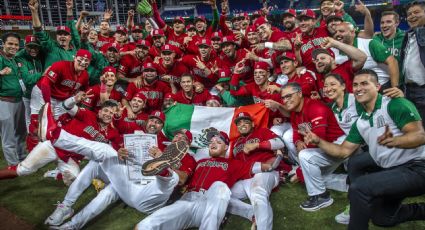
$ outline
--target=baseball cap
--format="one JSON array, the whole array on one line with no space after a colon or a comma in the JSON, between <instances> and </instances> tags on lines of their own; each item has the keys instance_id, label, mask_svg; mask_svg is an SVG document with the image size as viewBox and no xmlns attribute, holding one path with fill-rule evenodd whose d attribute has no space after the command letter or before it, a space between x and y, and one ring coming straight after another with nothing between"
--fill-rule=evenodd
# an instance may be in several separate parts
<instances>
[{"instance_id":1,"label":"baseball cap","mask_svg":"<svg viewBox=\"0 0 425 230\"><path fill-rule=\"evenodd\" d=\"M327 25L330 21L334 20L338 20L342 22L343 20L342 16L338 14L331 14L333 15L328 15L330 16L326 17L326 23Z\"/></svg>"},{"instance_id":2,"label":"baseball cap","mask_svg":"<svg viewBox=\"0 0 425 230\"><path fill-rule=\"evenodd\" d=\"M277 62L279 63L283 60L285 59L293 61L296 61L296 57L294 53L290 52L285 52L283 53L277 57Z\"/></svg>"},{"instance_id":3,"label":"baseball cap","mask_svg":"<svg viewBox=\"0 0 425 230\"><path fill-rule=\"evenodd\" d=\"M256 19L254 23L254 26L257 27L258 27L266 23L269 23L267 19L264 17L260 17Z\"/></svg>"},{"instance_id":4,"label":"baseball cap","mask_svg":"<svg viewBox=\"0 0 425 230\"><path fill-rule=\"evenodd\" d=\"M179 134L184 134L186 136L189 141L189 144L190 142L191 144L193 137L192 133L189 130L185 129L180 129L174 133L174 135L178 134L181 133Z\"/></svg>"},{"instance_id":5,"label":"baseball cap","mask_svg":"<svg viewBox=\"0 0 425 230\"><path fill-rule=\"evenodd\" d=\"M219 38L221 41L222 35L223 34L219 31L216 31L218 32L214 32L211 36L212 41L213 39L214 38Z\"/></svg>"},{"instance_id":6,"label":"baseball cap","mask_svg":"<svg viewBox=\"0 0 425 230\"><path fill-rule=\"evenodd\" d=\"M244 119L247 120L253 121L253 120L250 114L246 112L240 112L240 114L239 112L234 120L234 122L236 125L239 121Z\"/></svg>"},{"instance_id":7,"label":"baseball cap","mask_svg":"<svg viewBox=\"0 0 425 230\"><path fill-rule=\"evenodd\" d=\"M206 101L215 100L219 102L221 105L221 101L220 97L219 97L216 95L210 95L207 99Z\"/></svg>"},{"instance_id":8,"label":"baseball cap","mask_svg":"<svg viewBox=\"0 0 425 230\"><path fill-rule=\"evenodd\" d=\"M187 31L192 30L196 30L195 26L192 24L188 24L186 27L186 29Z\"/></svg>"},{"instance_id":9,"label":"baseball cap","mask_svg":"<svg viewBox=\"0 0 425 230\"><path fill-rule=\"evenodd\" d=\"M252 25L250 26L248 26L245 32L245 36L249 35L248 34L248 33L257 32L256 30L256 26Z\"/></svg>"},{"instance_id":10,"label":"baseball cap","mask_svg":"<svg viewBox=\"0 0 425 230\"><path fill-rule=\"evenodd\" d=\"M145 62L143 65L143 71L147 69L152 69L156 71L156 69L155 65L151 62Z\"/></svg>"},{"instance_id":11,"label":"baseball cap","mask_svg":"<svg viewBox=\"0 0 425 230\"><path fill-rule=\"evenodd\" d=\"M152 37L161 36L165 36L164 31L161 29L154 29L152 33Z\"/></svg>"},{"instance_id":12,"label":"baseball cap","mask_svg":"<svg viewBox=\"0 0 425 230\"><path fill-rule=\"evenodd\" d=\"M237 45L236 41L234 40L233 36L226 36L224 37L223 37L221 42L221 46L223 46L228 43L231 43Z\"/></svg>"},{"instance_id":13,"label":"baseball cap","mask_svg":"<svg viewBox=\"0 0 425 230\"><path fill-rule=\"evenodd\" d=\"M254 65L254 69L260 69L268 71L270 70L270 66L269 64L265 62L259 61L260 62L256 62Z\"/></svg>"},{"instance_id":14,"label":"baseball cap","mask_svg":"<svg viewBox=\"0 0 425 230\"><path fill-rule=\"evenodd\" d=\"M168 94L165 94L164 99L171 99L176 100L174 98L174 94L170 93L166 93Z\"/></svg>"},{"instance_id":15,"label":"baseball cap","mask_svg":"<svg viewBox=\"0 0 425 230\"><path fill-rule=\"evenodd\" d=\"M139 25L137 25L131 28L133 29L130 31L134 32L139 31L143 31L143 27Z\"/></svg>"},{"instance_id":16,"label":"baseball cap","mask_svg":"<svg viewBox=\"0 0 425 230\"><path fill-rule=\"evenodd\" d=\"M121 26L117 26L116 29L115 33L116 32L122 32L126 34L128 33L127 29L125 27Z\"/></svg>"},{"instance_id":17,"label":"baseball cap","mask_svg":"<svg viewBox=\"0 0 425 230\"><path fill-rule=\"evenodd\" d=\"M216 131L218 132L213 132L208 139L208 141L212 141L210 140L214 137L217 137L224 141L226 145L229 145L230 141L229 137L228 137L227 133L226 133L222 131Z\"/></svg>"},{"instance_id":18,"label":"baseball cap","mask_svg":"<svg viewBox=\"0 0 425 230\"><path fill-rule=\"evenodd\" d=\"M219 78L217 82L218 83L230 81L231 77L231 73L230 69L226 68L222 68L224 69L220 69L218 73Z\"/></svg>"},{"instance_id":19,"label":"baseball cap","mask_svg":"<svg viewBox=\"0 0 425 230\"><path fill-rule=\"evenodd\" d=\"M184 24L185 24L185 22L184 18L180 16L176 16L173 21L173 23L177 21L179 21Z\"/></svg>"},{"instance_id":20,"label":"baseball cap","mask_svg":"<svg viewBox=\"0 0 425 230\"><path fill-rule=\"evenodd\" d=\"M326 49L322 48L318 48L314 50L313 50L312 54L312 58L315 59L317 58L317 55L321 54L325 54L329 55L333 58L335 58L335 55L333 51Z\"/></svg>"},{"instance_id":21,"label":"baseball cap","mask_svg":"<svg viewBox=\"0 0 425 230\"><path fill-rule=\"evenodd\" d=\"M290 16L297 17L296 10L294 9L287 9L287 11L286 9L282 15L283 17L288 16Z\"/></svg>"},{"instance_id":22,"label":"baseball cap","mask_svg":"<svg viewBox=\"0 0 425 230\"><path fill-rule=\"evenodd\" d=\"M205 45L211 47L212 44L210 39L201 39L197 44L197 46Z\"/></svg>"},{"instance_id":23,"label":"baseball cap","mask_svg":"<svg viewBox=\"0 0 425 230\"><path fill-rule=\"evenodd\" d=\"M303 10L297 17L297 19L307 18L316 19L316 15L313 10L309 9L305 9L307 10Z\"/></svg>"},{"instance_id":24,"label":"baseball cap","mask_svg":"<svg viewBox=\"0 0 425 230\"><path fill-rule=\"evenodd\" d=\"M139 93L134 94L133 97L133 98L137 97L143 100L144 101L148 100L147 99L147 98L144 94L139 92Z\"/></svg>"},{"instance_id":25,"label":"baseball cap","mask_svg":"<svg viewBox=\"0 0 425 230\"><path fill-rule=\"evenodd\" d=\"M84 57L89 59L90 61L92 56L91 53L87 50L83 49L79 49L76 54L76 57Z\"/></svg>"},{"instance_id":26,"label":"baseball cap","mask_svg":"<svg viewBox=\"0 0 425 230\"><path fill-rule=\"evenodd\" d=\"M40 46L40 45L36 37L32 35L27 35L25 38L25 45L31 45Z\"/></svg>"},{"instance_id":27,"label":"baseball cap","mask_svg":"<svg viewBox=\"0 0 425 230\"><path fill-rule=\"evenodd\" d=\"M161 47L161 52L168 51L170 51L176 53L176 50L174 46L170 44L166 44Z\"/></svg>"},{"instance_id":28,"label":"baseball cap","mask_svg":"<svg viewBox=\"0 0 425 230\"><path fill-rule=\"evenodd\" d=\"M111 66L108 66L104 68L102 72L102 74L104 74L108 72L114 72L112 73L116 74L116 69L115 68Z\"/></svg>"},{"instance_id":29,"label":"baseball cap","mask_svg":"<svg viewBox=\"0 0 425 230\"><path fill-rule=\"evenodd\" d=\"M57 33L63 31L68 33L69 35L71 32L71 31L69 27L65 26L58 26L57 28L56 26L56 31Z\"/></svg>"},{"instance_id":30,"label":"baseball cap","mask_svg":"<svg viewBox=\"0 0 425 230\"><path fill-rule=\"evenodd\" d=\"M206 19L205 16L201 16L203 15L196 17L194 20L195 25L198 21L204 21L202 22L206 23Z\"/></svg>"},{"instance_id":31,"label":"baseball cap","mask_svg":"<svg viewBox=\"0 0 425 230\"><path fill-rule=\"evenodd\" d=\"M136 42L136 46L141 46L148 47L148 49L151 45L149 41L145 40L139 40Z\"/></svg>"},{"instance_id":32,"label":"baseball cap","mask_svg":"<svg viewBox=\"0 0 425 230\"><path fill-rule=\"evenodd\" d=\"M160 120L164 123L166 118L164 113L158 110L154 110L156 111L151 112L148 117L149 118L156 118Z\"/></svg>"},{"instance_id":33,"label":"baseball cap","mask_svg":"<svg viewBox=\"0 0 425 230\"><path fill-rule=\"evenodd\" d=\"M114 42L112 43L106 43L106 44L102 46L100 50L104 51L105 53L108 50L113 49L117 52L119 52L121 49L121 47L119 43Z\"/></svg>"}]
</instances>

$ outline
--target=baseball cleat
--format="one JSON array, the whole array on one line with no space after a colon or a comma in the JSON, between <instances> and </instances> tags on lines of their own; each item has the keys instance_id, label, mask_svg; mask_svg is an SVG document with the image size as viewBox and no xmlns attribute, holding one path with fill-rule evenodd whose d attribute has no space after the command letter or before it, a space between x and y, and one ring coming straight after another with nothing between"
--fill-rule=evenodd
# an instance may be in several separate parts
<instances>
[{"instance_id":1,"label":"baseball cleat","mask_svg":"<svg viewBox=\"0 0 425 230\"><path fill-rule=\"evenodd\" d=\"M53 213L46 219L44 223L47 225L55 226L59 226L61 224L67 219L73 215L74 210L70 207L58 202L57 207Z\"/></svg>"},{"instance_id":2,"label":"baseball cleat","mask_svg":"<svg viewBox=\"0 0 425 230\"><path fill-rule=\"evenodd\" d=\"M44 141L52 139L52 133L57 127L56 121L54 119L50 103L45 103L41 108L39 112L39 124L38 135L41 141Z\"/></svg>"},{"instance_id":3,"label":"baseball cleat","mask_svg":"<svg viewBox=\"0 0 425 230\"><path fill-rule=\"evenodd\" d=\"M146 162L142 165L142 174L145 176L151 176L159 174L163 169L174 166L175 165L181 161L181 160L185 155L189 147L187 143L184 141L180 141L178 142L172 143L168 146L167 147L164 152L160 157L150 160Z\"/></svg>"},{"instance_id":4,"label":"baseball cleat","mask_svg":"<svg viewBox=\"0 0 425 230\"><path fill-rule=\"evenodd\" d=\"M60 226L50 226L49 229L52 230L77 230L78 228L73 225L69 222L66 223Z\"/></svg>"}]
</instances>

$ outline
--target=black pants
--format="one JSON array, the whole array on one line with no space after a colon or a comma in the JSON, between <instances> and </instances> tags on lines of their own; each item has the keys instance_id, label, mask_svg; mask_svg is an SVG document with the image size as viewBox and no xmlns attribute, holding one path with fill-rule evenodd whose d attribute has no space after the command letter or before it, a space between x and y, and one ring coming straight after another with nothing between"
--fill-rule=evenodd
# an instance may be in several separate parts
<instances>
[{"instance_id":1,"label":"black pants","mask_svg":"<svg viewBox=\"0 0 425 230\"><path fill-rule=\"evenodd\" d=\"M407 99L414 103L420 115L421 115L423 127L425 128L425 86L420 86L413 84L409 84L405 85L405 95Z\"/></svg>"},{"instance_id":2,"label":"black pants","mask_svg":"<svg viewBox=\"0 0 425 230\"><path fill-rule=\"evenodd\" d=\"M414 161L398 166L387 169L380 168L373 160L369 153L356 155L351 157L348 163L348 173L351 183L349 190L350 210L350 220L348 229L353 230L357 230L368 229L368 224L370 219L375 225L382 226L393 226L403 222L414 220L425 220L425 203L413 204L401 204L404 198L425 194L425 161Z\"/></svg>"}]
</instances>

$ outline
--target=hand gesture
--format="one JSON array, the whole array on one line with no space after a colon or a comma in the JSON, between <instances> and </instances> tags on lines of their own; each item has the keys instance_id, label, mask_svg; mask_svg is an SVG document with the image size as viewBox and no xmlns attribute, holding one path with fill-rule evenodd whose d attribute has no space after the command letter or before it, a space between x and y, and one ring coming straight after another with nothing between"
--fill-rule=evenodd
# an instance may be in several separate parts
<instances>
[{"instance_id":1,"label":"hand gesture","mask_svg":"<svg viewBox=\"0 0 425 230\"><path fill-rule=\"evenodd\" d=\"M28 4L29 7L32 12L37 12L39 8L39 4L38 0L30 0Z\"/></svg>"},{"instance_id":2,"label":"hand gesture","mask_svg":"<svg viewBox=\"0 0 425 230\"><path fill-rule=\"evenodd\" d=\"M294 45L296 50L300 50L301 46L303 45L301 33L296 33L296 36L294 41Z\"/></svg>"},{"instance_id":3,"label":"hand gesture","mask_svg":"<svg viewBox=\"0 0 425 230\"><path fill-rule=\"evenodd\" d=\"M370 10L366 7L362 1L358 0L356 4L354 5L355 11L356 11L362 14L363 15L367 14L369 11Z\"/></svg>"},{"instance_id":4,"label":"hand gesture","mask_svg":"<svg viewBox=\"0 0 425 230\"><path fill-rule=\"evenodd\" d=\"M251 45L252 48L256 50L261 51L265 49L265 43L257 43L259 44Z\"/></svg>"},{"instance_id":5,"label":"hand gesture","mask_svg":"<svg viewBox=\"0 0 425 230\"><path fill-rule=\"evenodd\" d=\"M311 94L310 98L312 99L316 99L317 100L321 99L320 94L316 91L312 91Z\"/></svg>"},{"instance_id":6,"label":"hand gesture","mask_svg":"<svg viewBox=\"0 0 425 230\"><path fill-rule=\"evenodd\" d=\"M216 0L207 0L202 2L205 3L203 4L210 5L212 7L216 6Z\"/></svg>"},{"instance_id":7,"label":"hand gesture","mask_svg":"<svg viewBox=\"0 0 425 230\"><path fill-rule=\"evenodd\" d=\"M229 12L229 5L228 0L222 0L221 5L222 13L223 15L227 15Z\"/></svg>"},{"instance_id":8,"label":"hand gesture","mask_svg":"<svg viewBox=\"0 0 425 230\"><path fill-rule=\"evenodd\" d=\"M210 71L214 74L216 74L219 70L217 63L217 61L215 61L213 66L211 67Z\"/></svg>"},{"instance_id":9,"label":"hand gesture","mask_svg":"<svg viewBox=\"0 0 425 230\"><path fill-rule=\"evenodd\" d=\"M10 74L12 71L12 69L8 67L6 67L0 71L0 76L2 76Z\"/></svg>"},{"instance_id":10,"label":"hand gesture","mask_svg":"<svg viewBox=\"0 0 425 230\"><path fill-rule=\"evenodd\" d=\"M120 160L124 160L128 158L129 153L127 149L123 148L120 148L118 151L118 156Z\"/></svg>"},{"instance_id":11,"label":"hand gesture","mask_svg":"<svg viewBox=\"0 0 425 230\"><path fill-rule=\"evenodd\" d=\"M243 151L245 154L249 154L252 151L258 148L259 147L259 143L245 143L244 146Z\"/></svg>"},{"instance_id":12,"label":"hand gesture","mask_svg":"<svg viewBox=\"0 0 425 230\"><path fill-rule=\"evenodd\" d=\"M103 20L108 21L110 20L113 14L113 13L112 9L109 9L105 11L103 15Z\"/></svg>"},{"instance_id":13,"label":"hand gesture","mask_svg":"<svg viewBox=\"0 0 425 230\"><path fill-rule=\"evenodd\" d=\"M265 107L273 111L276 111L279 107L280 104L279 103L275 101L270 99L267 99L263 101Z\"/></svg>"},{"instance_id":14,"label":"hand gesture","mask_svg":"<svg viewBox=\"0 0 425 230\"><path fill-rule=\"evenodd\" d=\"M128 109L127 112L127 117L131 120L135 120L137 116L135 115L131 109Z\"/></svg>"},{"instance_id":15,"label":"hand gesture","mask_svg":"<svg viewBox=\"0 0 425 230\"><path fill-rule=\"evenodd\" d=\"M208 67L200 60L199 56L197 56L194 58L193 59L195 62L196 63L196 67L202 70L204 70Z\"/></svg>"},{"instance_id":16,"label":"hand gesture","mask_svg":"<svg viewBox=\"0 0 425 230\"><path fill-rule=\"evenodd\" d=\"M148 151L150 156L154 157L152 158L157 158L161 156L162 155L162 151L157 147L156 146L152 146Z\"/></svg>"},{"instance_id":17,"label":"hand gesture","mask_svg":"<svg viewBox=\"0 0 425 230\"><path fill-rule=\"evenodd\" d=\"M185 36L187 37L184 37L183 43L186 44L188 44L191 40L192 42L193 38L189 36Z\"/></svg>"},{"instance_id":18,"label":"hand gesture","mask_svg":"<svg viewBox=\"0 0 425 230\"><path fill-rule=\"evenodd\" d=\"M245 59L256 61L260 59L259 58L255 53L254 51L249 51L249 50L245 48L246 54Z\"/></svg>"},{"instance_id":19,"label":"hand gesture","mask_svg":"<svg viewBox=\"0 0 425 230\"><path fill-rule=\"evenodd\" d=\"M143 79L142 75L141 75L137 77L135 81L135 84L137 88L141 88L143 85Z\"/></svg>"},{"instance_id":20,"label":"hand gesture","mask_svg":"<svg viewBox=\"0 0 425 230\"><path fill-rule=\"evenodd\" d=\"M83 91L79 91L74 97L74 98L76 102L77 103L78 103L85 100L85 99L93 97L94 95L91 88L90 90L89 88L89 90L85 92Z\"/></svg>"},{"instance_id":21,"label":"hand gesture","mask_svg":"<svg viewBox=\"0 0 425 230\"><path fill-rule=\"evenodd\" d=\"M388 125L385 125L385 130L383 134L377 138L377 142L381 145L385 146L389 148L392 148L398 145L397 141L394 137L392 132Z\"/></svg>"},{"instance_id":22,"label":"hand gesture","mask_svg":"<svg viewBox=\"0 0 425 230\"><path fill-rule=\"evenodd\" d=\"M84 18L88 16L90 13L91 12L85 11L81 11L80 14L80 18Z\"/></svg>"},{"instance_id":23,"label":"hand gesture","mask_svg":"<svg viewBox=\"0 0 425 230\"><path fill-rule=\"evenodd\" d=\"M233 74L234 72L234 74L238 74L242 73L242 71L245 67L245 59L243 58L242 60L237 63L236 64L234 68Z\"/></svg>"},{"instance_id":24,"label":"hand gesture","mask_svg":"<svg viewBox=\"0 0 425 230\"><path fill-rule=\"evenodd\" d=\"M339 0L335 0L337 1L334 1L335 7L335 12L341 12L343 10L344 6L344 2Z\"/></svg>"},{"instance_id":25,"label":"hand gesture","mask_svg":"<svg viewBox=\"0 0 425 230\"><path fill-rule=\"evenodd\" d=\"M305 146L309 144L318 145L320 141L320 138L308 128L304 129L306 130L299 130L298 132L304 137L304 141L303 143ZM300 140L299 142L301 142Z\"/></svg>"},{"instance_id":26,"label":"hand gesture","mask_svg":"<svg viewBox=\"0 0 425 230\"><path fill-rule=\"evenodd\" d=\"M396 87L393 87L383 90L384 95L389 97L394 98L404 97L404 95L403 91Z\"/></svg>"},{"instance_id":27,"label":"hand gesture","mask_svg":"<svg viewBox=\"0 0 425 230\"><path fill-rule=\"evenodd\" d=\"M115 116L119 118L123 115L122 114L126 108L126 107L122 105L123 104L119 102L118 105L118 106L115 112Z\"/></svg>"},{"instance_id":28,"label":"hand gesture","mask_svg":"<svg viewBox=\"0 0 425 230\"><path fill-rule=\"evenodd\" d=\"M333 45L335 41L334 39L330 37L325 37L327 38L324 38L322 43L321 46L321 47L325 49L329 49L329 48L333 47Z\"/></svg>"},{"instance_id":29,"label":"hand gesture","mask_svg":"<svg viewBox=\"0 0 425 230\"><path fill-rule=\"evenodd\" d=\"M135 13L133 9L132 9L128 11L128 17L130 18L134 17Z\"/></svg>"},{"instance_id":30,"label":"hand gesture","mask_svg":"<svg viewBox=\"0 0 425 230\"><path fill-rule=\"evenodd\" d=\"M73 8L73 0L66 0L66 6L67 10L72 10Z\"/></svg>"},{"instance_id":31,"label":"hand gesture","mask_svg":"<svg viewBox=\"0 0 425 230\"><path fill-rule=\"evenodd\" d=\"M272 94L275 93L279 93L281 92L281 88L279 86L275 85L269 85L266 89L268 93Z\"/></svg>"}]
</instances>

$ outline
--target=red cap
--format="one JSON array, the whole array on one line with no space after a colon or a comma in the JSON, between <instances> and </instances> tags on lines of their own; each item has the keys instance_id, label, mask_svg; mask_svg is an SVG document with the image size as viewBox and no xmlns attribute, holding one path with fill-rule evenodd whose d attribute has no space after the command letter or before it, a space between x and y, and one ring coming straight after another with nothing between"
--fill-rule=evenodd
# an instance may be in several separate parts
<instances>
[{"instance_id":1,"label":"red cap","mask_svg":"<svg viewBox=\"0 0 425 230\"><path fill-rule=\"evenodd\" d=\"M133 98L137 97L143 100L144 101L148 100L147 99L147 98L143 93L139 92L140 93L135 93L137 94L133 95Z\"/></svg>"},{"instance_id":2,"label":"red cap","mask_svg":"<svg viewBox=\"0 0 425 230\"><path fill-rule=\"evenodd\" d=\"M170 93L166 93L168 94L165 94L164 99L173 99L174 101L174 94Z\"/></svg>"},{"instance_id":3,"label":"red cap","mask_svg":"<svg viewBox=\"0 0 425 230\"><path fill-rule=\"evenodd\" d=\"M184 24L185 22L184 18L180 16L176 16L173 21L173 23L177 21L179 21Z\"/></svg>"},{"instance_id":4,"label":"red cap","mask_svg":"<svg viewBox=\"0 0 425 230\"><path fill-rule=\"evenodd\" d=\"M117 26L116 29L115 33L116 32L122 32L126 34L128 33L127 29L125 27L121 26Z\"/></svg>"},{"instance_id":5,"label":"red cap","mask_svg":"<svg viewBox=\"0 0 425 230\"><path fill-rule=\"evenodd\" d=\"M218 132L213 134L208 141L210 141L213 137L217 137L221 139L225 142L226 145L229 145L230 141L229 137L228 137L227 133L223 132L224 131L220 131Z\"/></svg>"},{"instance_id":6,"label":"red cap","mask_svg":"<svg viewBox=\"0 0 425 230\"><path fill-rule=\"evenodd\" d=\"M197 44L197 46L204 45L211 47L212 44L210 39L201 39Z\"/></svg>"},{"instance_id":7,"label":"red cap","mask_svg":"<svg viewBox=\"0 0 425 230\"><path fill-rule=\"evenodd\" d=\"M236 43L233 36L226 36L222 38L221 45L223 45L227 43L232 43L236 45L238 44Z\"/></svg>"},{"instance_id":8,"label":"red cap","mask_svg":"<svg viewBox=\"0 0 425 230\"><path fill-rule=\"evenodd\" d=\"M170 44L166 44L161 47L161 52L168 51L170 51L176 53L176 51L175 46L174 46Z\"/></svg>"},{"instance_id":9,"label":"red cap","mask_svg":"<svg viewBox=\"0 0 425 230\"><path fill-rule=\"evenodd\" d=\"M254 69L260 69L268 71L270 70L270 65L266 62L258 61L260 62L256 62L254 66Z\"/></svg>"},{"instance_id":10,"label":"red cap","mask_svg":"<svg viewBox=\"0 0 425 230\"><path fill-rule=\"evenodd\" d=\"M64 31L70 34L71 32L70 28L66 26L59 26L57 27L56 28L56 32L63 31Z\"/></svg>"},{"instance_id":11,"label":"red cap","mask_svg":"<svg viewBox=\"0 0 425 230\"><path fill-rule=\"evenodd\" d=\"M197 17L194 19L194 21L195 25L198 21L204 21L202 22L206 23L206 19L205 16L202 15Z\"/></svg>"},{"instance_id":12,"label":"red cap","mask_svg":"<svg viewBox=\"0 0 425 230\"><path fill-rule=\"evenodd\" d=\"M25 38L25 45L36 45L40 46L40 45L36 37L32 35L27 35Z\"/></svg>"},{"instance_id":13,"label":"red cap","mask_svg":"<svg viewBox=\"0 0 425 230\"><path fill-rule=\"evenodd\" d=\"M138 40L136 44L136 46L141 46L148 47L148 48L152 45L148 42L150 41L144 40Z\"/></svg>"},{"instance_id":14,"label":"red cap","mask_svg":"<svg viewBox=\"0 0 425 230\"><path fill-rule=\"evenodd\" d=\"M316 48L318 49L313 50L312 55L313 60L317 58L317 55L321 54L325 54L329 55L333 58L335 58L335 55L333 51L329 49L320 48Z\"/></svg>"},{"instance_id":15,"label":"red cap","mask_svg":"<svg viewBox=\"0 0 425 230\"><path fill-rule=\"evenodd\" d=\"M102 74L104 74L108 72L114 72L112 73L116 74L116 69L115 68L111 66L108 66L104 68L102 72Z\"/></svg>"},{"instance_id":16,"label":"red cap","mask_svg":"<svg viewBox=\"0 0 425 230\"><path fill-rule=\"evenodd\" d=\"M231 72L229 68L223 68L219 70L218 74L219 78L217 82L218 83L223 82L230 81L231 76Z\"/></svg>"},{"instance_id":17,"label":"red cap","mask_svg":"<svg viewBox=\"0 0 425 230\"><path fill-rule=\"evenodd\" d=\"M309 9L305 9L307 10L303 10L297 17L297 19L305 18L305 17L313 19L316 19L316 15L313 10Z\"/></svg>"},{"instance_id":18,"label":"red cap","mask_svg":"<svg viewBox=\"0 0 425 230\"><path fill-rule=\"evenodd\" d=\"M152 37L159 36L165 36L164 31L161 29L154 29L152 33Z\"/></svg>"},{"instance_id":19,"label":"red cap","mask_svg":"<svg viewBox=\"0 0 425 230\"><path fill-rule=\"evenodd\" d=\"M192 24L190 24L186 26L186 29L187 31L192 29L196 30L195 26Z\"/></svg>"},{"instance_id":20,"label":"red cap","mask_svg":"<svg viewBox=\"0 0 425 230\"><path fill-rule=\"evenodd\" d=\"M296 10L294 9L287 9L282 15L283 17L288 15L290 16L297 17Z\"/></svg>"},{"instance_id":21,"label":"red cap","mask_svg":"<svg viewBox=\"0 0 425 230\"><path fill-rule=\"evenodd\" d=\"M246 36L249 34L247 33L258 32L256 30L256 26L252 25L250 26L248 26L246 30L245 35Z\"/></svg>"},{"instance_id":22,"label":"red cap","mask_svg":"<svg viewBox=\"0 0 425 230\"><path fill-rule=\"evenodd\" d=\"M219 31L216 32L215 32L211 35L211 39L215 38L219 38L221 41L222 35L223 34Z\"/></svg>"},{"instance_id":23,"label":"red cap","mask_svg":"<svg viewBox=\"0 0 425 230\"><path fill-rule=\"evenodd\" d=\"M118 53L121 49L121 47L119 43L114 42L112 43L106 43L106 44L102 46L100 50L103 50L101 51L105 52L110 49L113 49L117 51Z\"/></svg>"},{"instance_id":24,"label":"red cap","mask_svg":"<svg viewBox=\"0 0 425 230\"><path fill-rule=\"evenodd\" d=\"M132 27L132 32L139 31L143 31L143 27L139 25L135 25L137 26Z\"/></svg>"},{"instance_id":25,"label":"red cap","mask_svg":"<svg viewBox=\"0 0 425 230\"><path fill-rule=\"evenodd\" d=\"M206 101L215 100L219 102L221 105L221 101L220 97L219 97L216 95L210 95L207 99Z\"/></svg>"},{"instance_id":26,"label":"red cap","mask_svg":"<svg viewBox=\"0 0 425 230\"><path fill-rule=\"evenodd\" d=\"M155 65L151 62L145 62L143 65L143 70L150 69L156 70L156 69Z\"/></svg>"},{"instance_id":27,"label":"red cap","mask_svg":"<svg viewBox=\"0 0 425 230\"><path fill-rule=\"evenodd\" d=\"M177 131L176 131L174 135L178 134L179 133L184 134L187 138L189 141L189 143L191 143L193 138L192 134L189 130L185 129L181 129Z\"/></svg>"},{"instance_id":28,"label":"red cap","mask_svg":"<svg viewBox=\"0 0 425 230\"><path fill-rule=\"evenodd\" d=\"M269 23L267 19L264 17L260 17L256 19L254 23L254 26L257 27L258 27L266 23Z\"/></svg>"},{"instance_id":29,"label":"red cap","mask_svg":"<svg viewBox=\"0 0 425 230\"><path fill-rule=\"evenodd\" d=\"M296 61L296 57L294 53L290 52L286 52L282 53L279 57L278 55L277 60L279 63L284 59L288 59L289 60Z\"/></svg>"},{"instance_id":30,"label":"red cap","mask_svg":"<svg viewBox=\"0 0 425 230\"><path fill-rule=\"evenodd\" d=\"M239 122L240 120L245 119L252 121L253 121L253 120L250 114L246 112L241 112L237 114L234 120L234 122L235 124Z\"/></svg>"},{"instance_id":31,"label":"red cap","mask_svg":"<svg viewBox=\"0 0 425 230\"><path fill-rule=\"evenodd\" d=\"M92 56L91 53L87 50L83 49L79 49L76 54L76 57L84 57L89 59L90 61Z\"/></svg>"},{"instance_id":32,"label":"red cap","mask_svg":"<svg viewBox=\"0 0 425 230\"><path fill-rule=\"evenodd\" d=\"M150 118L156 118L160 120L164 123L165 122L165 118L166 118L164 113L158 110L154 111L147 117Z\"/></svg>"}]
</instances>

